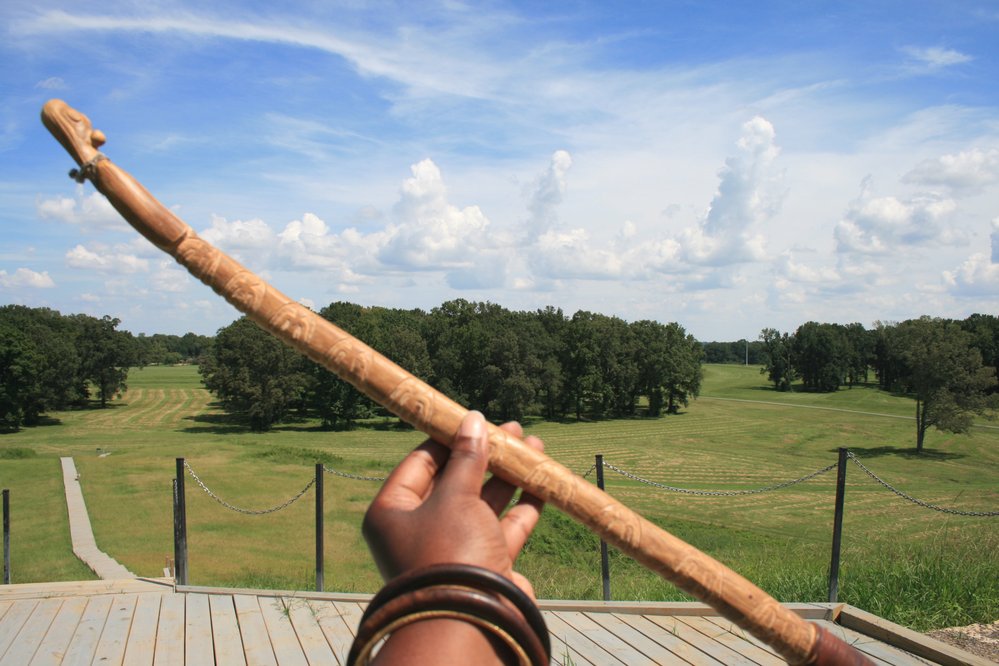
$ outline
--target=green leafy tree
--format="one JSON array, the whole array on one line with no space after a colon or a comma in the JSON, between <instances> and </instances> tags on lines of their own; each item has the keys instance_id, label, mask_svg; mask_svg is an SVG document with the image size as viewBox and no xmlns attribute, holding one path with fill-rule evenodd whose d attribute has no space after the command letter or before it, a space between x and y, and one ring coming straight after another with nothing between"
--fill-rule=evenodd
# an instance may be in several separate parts
<instances>
[{"instance_id":1,"label":"green leafy tree","mask_svg":"<svg viewBox=\"0 0 999 666\"><path fill-rule=\"evenodd\" d=\"M972 344L972 337L953 321L925 317L903 322L897 326L894 337L894 351L900 370L898 381L900 388L912 394L916 401L916 450L922 453L926 431L932 426L945 432L966 433L973 423L973 416L996 406L995 398L986 394L996 388L996 369L982 365L981 353Z\"/></svg>"},{"instance_id":2,"label":"green leafy tree","mask_svg":"<svg viewBox=\"0 0 999 666\"><path fill-rule=\"evenodd\" d=\"M98 399L102 408L106 407L109 400L127 388L128 369L141 363L139 348L130 332L116 330L121 321L106 315L99 319L86 315L73 315L78 328L76 347L80 362L81 375L97 389Z\"/></svg>"},{"instance_id":3,"label":"green leafy tree","mask_svg":"<svg viewBox=\"0 0 999 666\"><path fill-rule=\"evenodd\" d=\"M44 361L35 344L21 331L7 324L0 323L0 431L17 431L25 423L36 419L44 405L37 397L39 393L38 381Z\"/></svg>"},{"instance_id":4,"label":"green leafy tree","mask_svg":"<svg viewBox=\"0 0 999 666\"><path fill-rule=\"evenodd\" d=\"M811 391L830 392L837 390L849 372L849 357L847 340L842 326L831 324L822 324L815 322L808 322L798 327L791 341L791 365L802 380L805 390Z\"/></svg>"},{"instance_id":5,"label":"green leafy tree","mask_svg":"<svg viewBox=\"0 0 999 666\"><path fill-rule=\"evenodd\" d=\"M199 367L206 388L216 395L225 409L246 418L252 430L260 432L268 430L303 402L308 383L307 360L275 338L262 330L244 316L218 332L211 353L203 357Z\"/></svg>"},{"instance_id":6,"label":"green leafy tree","mask_svg":"<svg viewBox=\"0 0 999 666\"><path fill-rule=\"evenodd\" d=\"M792 383L797 376L792 359L792 337L773 328L767 328L762 331L759 338L763 345L761 352L761 358L763 365L760 373L766 373L777 391L790 391Z\"/></svg>"}]
</instances>

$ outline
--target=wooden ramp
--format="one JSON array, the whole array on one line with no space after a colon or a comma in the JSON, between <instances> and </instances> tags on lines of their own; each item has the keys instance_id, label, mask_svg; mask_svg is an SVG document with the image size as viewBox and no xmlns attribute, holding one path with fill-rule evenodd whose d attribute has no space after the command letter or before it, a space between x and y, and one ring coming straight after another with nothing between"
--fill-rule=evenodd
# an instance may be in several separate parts
<instances>
[{"instance_id":1,"label":"wooden ramp","mask_svg":"<svg viewBox=\"0 0 999 666\"><path fill-rule=\"evenodd\" d=\"M64 456L61 460L73 551L75 555L99 577L108 580L117 580L135 577L132 573L114 559L98 548L93 533L91 524L83 496L79 477L73 458Z\"/></svg>"},{"instance_id":2,"label":"wooden ramp","mask_svg":"<svg viewBox=\"0 0 999 666\"><path fill-rule=\"evenodd\" d=\"M133 579L121 581L0 586L0 666L55 664L149 665L230 665L307 666L343 664L368 595L334 594L184 587L175 589L165 580ZM652 604L542 601L553 645L553 665L584 665L717 664L766 665L785 663L768 648L701 604ZM794 604L791 608L812 622L820 623L870 656L876 663L902 666L927 664L984 665L988 662L848 606L825 604Z\"/></svg>"}]
</instances>

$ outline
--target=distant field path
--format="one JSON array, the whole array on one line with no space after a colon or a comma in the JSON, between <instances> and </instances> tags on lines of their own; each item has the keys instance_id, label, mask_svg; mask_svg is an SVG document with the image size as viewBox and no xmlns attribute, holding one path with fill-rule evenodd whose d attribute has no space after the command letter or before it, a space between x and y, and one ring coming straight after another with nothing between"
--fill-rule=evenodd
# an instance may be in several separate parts
<instances>
[{"instance_id":1,"label":"distant field path","mask_svg":"<svg viewBox=\"0 0 999 666\"><path fill-rule=\"evenodd\" d=\"M898 415L831 407L780 402L708 396L701 395L698 399L723 401L744 403L759 404L784 407L798 408L830 411L848 413L871 416L907 420L914 420L913 416ZM975 423L974 427L999 430L999 426L993 426Z\"/></svg>"}]
</instances>

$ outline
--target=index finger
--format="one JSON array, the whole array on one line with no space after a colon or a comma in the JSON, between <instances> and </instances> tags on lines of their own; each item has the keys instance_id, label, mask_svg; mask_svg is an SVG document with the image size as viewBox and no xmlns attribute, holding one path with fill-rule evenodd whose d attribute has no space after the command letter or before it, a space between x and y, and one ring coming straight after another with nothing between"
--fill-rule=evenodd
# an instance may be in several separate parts
<instances>
[{"instance_id":1,"label":"index finger","mask_svg":"<svg viewBox=\"0 0 999 666\"><path fill-rule=\"evenodd\" d=\"M372 502L400 509L413 508L420 505L430 493L433 487L434 478L448 459L449 451L447 447L429 439L409 453L390 474Z\"/></svg>"}]
</instances>

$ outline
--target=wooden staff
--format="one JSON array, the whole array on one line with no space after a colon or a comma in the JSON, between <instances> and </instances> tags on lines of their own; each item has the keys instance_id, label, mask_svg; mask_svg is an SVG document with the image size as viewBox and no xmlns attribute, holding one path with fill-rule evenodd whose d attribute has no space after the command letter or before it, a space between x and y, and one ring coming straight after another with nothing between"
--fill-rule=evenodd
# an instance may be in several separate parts
<instances>
[{"instance_id":1,"label":"wooden staff","mask_svg":"<svg viewBox=\"0 0 999 666\"><path fill-rule=\"evenodd\" d=\"M60 100L51 100L43 107L42 122L80 166L69 174L80 182L88 178L134 228L267 331L331 371L438 442L450 444L467 410L325 319L274 289L259 277L205 241L150 194L137 181L98 151L106 136L93 128L88 118ZM553 505L578 520L608 542L685 591L714 607L719 613L769 644L791 664L861 664L870 662L834 636L796 615L743 577L645 519L555 461L494 426L489 425L490 469L494 474Z\"/></svg>"}]
</instances>

